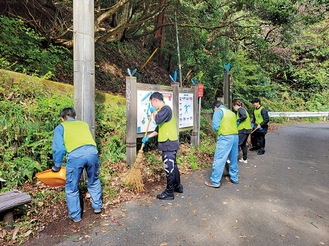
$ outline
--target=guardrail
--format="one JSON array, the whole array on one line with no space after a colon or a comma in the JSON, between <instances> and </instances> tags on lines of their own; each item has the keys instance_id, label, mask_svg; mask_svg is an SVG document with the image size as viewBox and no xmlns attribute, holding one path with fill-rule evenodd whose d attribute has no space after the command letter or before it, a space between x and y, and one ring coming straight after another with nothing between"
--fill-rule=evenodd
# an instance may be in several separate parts
<instances>
[{"instance_id":1,"label":"guardrail","mask_svg":"<svg viewBox=\"0 0 329 246\"><path fill-rule=\"evenodd\" d=\"M329 112L269 112L269 116L272 117L278 117L295 118L312 117L324 117L328 119L329 119Z\"/></svg>"}]
</instances>

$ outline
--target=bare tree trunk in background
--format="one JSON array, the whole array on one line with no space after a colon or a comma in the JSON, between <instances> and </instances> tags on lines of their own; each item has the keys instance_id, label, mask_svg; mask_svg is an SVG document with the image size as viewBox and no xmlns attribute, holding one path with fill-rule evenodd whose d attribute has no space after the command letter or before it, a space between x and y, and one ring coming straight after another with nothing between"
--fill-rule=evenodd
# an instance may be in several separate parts
<instances>
[{"instance_id":1,"label":"bare tree trunk in background","mask_svg":"<svg viewBox=\"0 0 329 246\"><path fill-rule=\"evenodd\" d=\"M49 40L55 39L61 37L72 38L72 33L66 30L72 26L72 14L69 14L70 18L66 17L68 12L73 8L69 9L62 8L54 4L52 0L19 0L10 0L12 1L4 0L0 0L0 14L7 16L11 18L19 18L24 20L28 25L44 35Z\"/></svg>"},{"instance_id":2,"label":"bare tree trunk in background","mask_svg":"<svg viewBox=\"0 0 329 246\"><path fill-rule=\"evenodd\" d=\"M163 67L164 56L163 49L164 45L165 47L166 29L165 31L166 18L164 13L162 11L158 16L156 20L156 26L161 28L159 28L157 29L154 34L154 48L159 48L159 51L157 57L157 61L160 66ZM166 0L160 0L160 8L161 8L166 4Z\"/></svg>"}]
</instances>

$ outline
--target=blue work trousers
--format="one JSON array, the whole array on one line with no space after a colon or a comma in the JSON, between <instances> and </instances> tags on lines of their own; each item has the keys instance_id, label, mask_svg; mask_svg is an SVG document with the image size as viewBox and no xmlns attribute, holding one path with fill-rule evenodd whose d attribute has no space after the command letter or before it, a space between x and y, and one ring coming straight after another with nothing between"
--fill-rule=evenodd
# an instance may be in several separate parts
<instances>
[{"instance_id":1,"label":"blue work trousers","mask_svg":"<svg viewBox=\"0 0 329 246\"><path fill-rule=\"evenodd\" d=\"M218 136L217 141L216 148L214 156L214 161L212 167L212 173L210 179L211 183L218 188L221 184L221 180L227 159L231 160L230 161L229 174L232 182L237 183L239 182L238 177L238 161L237 163L238 155L238 145L239 139L237 134L235 135L224 135L226 136L220 135Z\"/></svg>"},{"instance_id":2,"label":"blue work trousers","mask_svg":"<svg viewBox=\"0 0 329 246\"><path fill-rule=\"evenodd\" d=\"M81 218L81 206L80 201L79 182L83 169L86 168L88 180L87 188L92 200L92 206L94 210L98 210L102 208L102 191L101 184L100 180L98 176L100 167L97 149L91 145L86 145L74 150L67 155L66 172L66 185L65 187L67 203L69 215L71 218L77 220Z\"/></svg>"}]
</instances>

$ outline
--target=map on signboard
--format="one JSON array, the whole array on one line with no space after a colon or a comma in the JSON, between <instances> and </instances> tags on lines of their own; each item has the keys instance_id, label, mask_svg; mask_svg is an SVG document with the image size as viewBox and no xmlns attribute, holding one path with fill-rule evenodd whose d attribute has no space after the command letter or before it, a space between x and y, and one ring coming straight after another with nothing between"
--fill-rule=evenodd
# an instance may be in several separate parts
<instances>
[{"instance_id":1,"label":"map on signboard","mask_svg":"<svg viewBox=\"0 0 329 246\"><path fill-rule=\"evenodd\" d=\"M155 91L152 91L138 90L137 93L137 133L141 133L145 132L148 121L148 116L150 113L150 107L152 106L149 100L150 95ZM164 98L164 103L169 106L173 109L173 93L171 92L164 92L158 91L163 94ZM156 123L152 120L149 127L148 131L153 131L156 127Z\"/></svg>"},{"instance_id":2,"label":"map on signboard","mask_svg":"<svg viewBox=\"0 0 329 246\"><path fill-rule=\"evenodd\" d=\"M179 96L179 128L182 128L189 127L193 126L193 94L191 93L180 93Z\"/></svg>"}]
</instances>

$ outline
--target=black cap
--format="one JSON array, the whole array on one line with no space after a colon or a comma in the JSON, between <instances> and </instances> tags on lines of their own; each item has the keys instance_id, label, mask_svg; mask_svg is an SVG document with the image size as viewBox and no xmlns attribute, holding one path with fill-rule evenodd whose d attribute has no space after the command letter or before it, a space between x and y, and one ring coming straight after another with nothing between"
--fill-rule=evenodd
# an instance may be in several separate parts
<instances>
[{"instance_id":1,"label":"black cap","mask_svg":"<svg viewBox=\"0 0 329 246\"><path fill-rule=\"evenodd\" d=\"M159 92L153 92L150 96L149 100L150 100L154 98L158 99L159 100L164 101L164 99L163 94L162 94Z\"/></svg>"},{"instance_id":2,"label":"black cap","mask_svg":"<svg viewBox=\"0 0 329 246\"><path fill-rule=\"evenodd\" d=\"M212 109L214 109L215 107L219 107L224 104L220 101L218 100L216 101L214 101L212 105Z\"/></svg>"},{"instance_id":3,"label":"black cap","mask_svg":"<svg viewBox=\"0 0 329 246\"><path fill-rule=\"evenodd\" d=\"M259 103L262 101L258 98L253 98L251 101L251 103Z\"/></svg>"},{"instance_id":4,"label":"black cap","mask_svg":"<svg viewBox=\"0 0 329 246\"><path fill-rule=\"evenodd\" d=\"M60 115L62 116L60 117L64 119L66 116L74 118L76 117L76 112L74 108L72 108L68 107L70 108L65 108L62 110Z\"/></svg>"}]
</instances>

